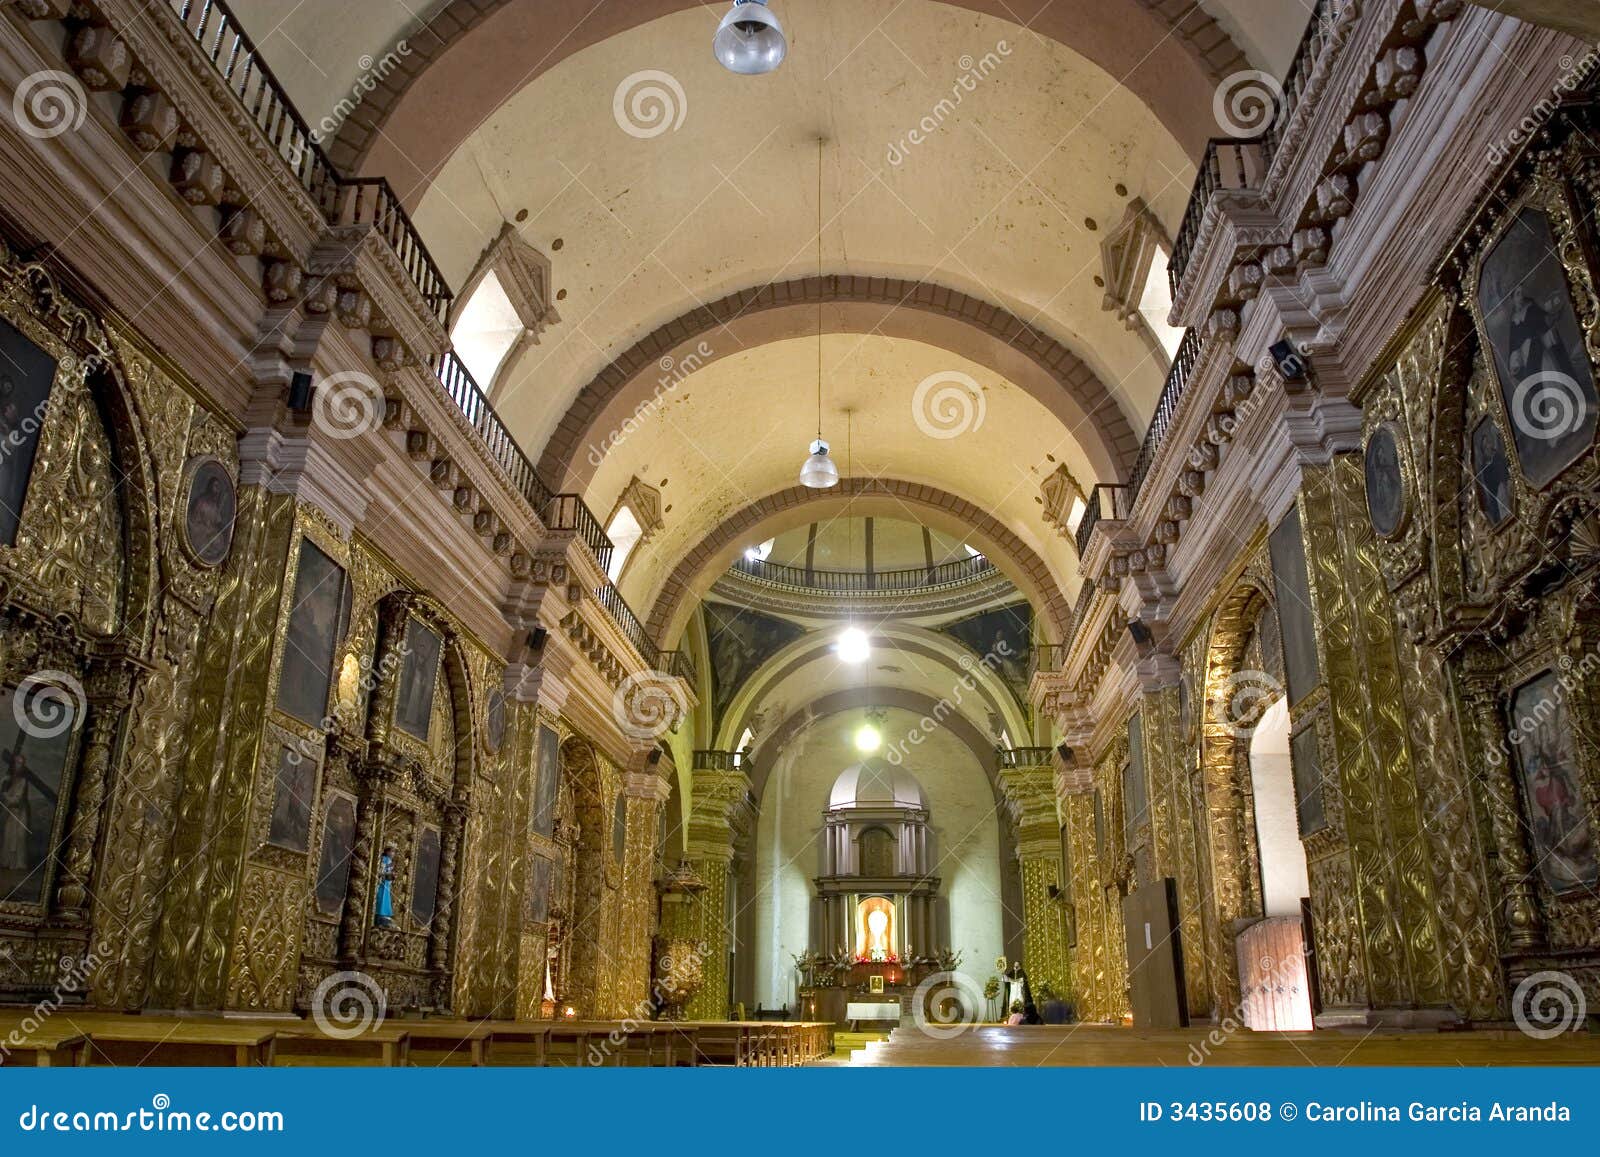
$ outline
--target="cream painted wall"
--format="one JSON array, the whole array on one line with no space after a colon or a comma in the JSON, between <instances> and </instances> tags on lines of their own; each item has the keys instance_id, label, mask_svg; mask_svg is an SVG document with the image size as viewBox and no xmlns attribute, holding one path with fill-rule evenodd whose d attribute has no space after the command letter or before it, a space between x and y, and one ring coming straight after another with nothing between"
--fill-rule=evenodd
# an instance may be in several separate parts
<instances>
[{"instance_id":1,"label":"cream painted wall","mask_svg":"<svg viewBox=\"0 0 1600 1157\"><path fill-rule=\"evenodd\" d=\"M798 977L791 958L807 949L812 878L821 867L817 838L829 789L841 770L859 760L850 736L862 719L854 712L827 716L801 732L778 757L763 794L757 835L754 910L755 993L762 1006L773 1007L793 1002ZM947 731L939 731L916 749L916 759L905 764L920 782L927 797L935 840L935 862L949 906L951 946L963 953L963 968L980 984L991 973L994 959L1003 953L999 850L1000 818L980 757ZM883 730L887 738L904 733L917 721L908 711L890 711Z\"/></svg>"}]
</instances>

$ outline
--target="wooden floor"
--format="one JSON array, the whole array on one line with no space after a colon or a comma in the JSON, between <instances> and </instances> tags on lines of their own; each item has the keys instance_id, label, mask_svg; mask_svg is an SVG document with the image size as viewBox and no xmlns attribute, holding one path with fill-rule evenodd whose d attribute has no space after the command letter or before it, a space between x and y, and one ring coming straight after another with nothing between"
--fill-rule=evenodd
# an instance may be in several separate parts
<instances>
[{"instance_id":1,"label":"wooden floor","mask_svg":"<svg viewBox=\"0 0 1600 1157\"><path fill-rule=\"evenodd\" d=\"M1534 1040L1513 1029L1468 1032L1329 1030L1307 1033L1254 1033L1244 1029L1230 1035L1204 1028L1158 1033L1094 1024L1073 1026L978 1026L950 1039L933 1039L915 1027L898 1027L885 1043L867 1046L850 1057L851 1066L964 1066L999 1067L1139 1066L1186 1067L1193 1065L1258 1066L1413 1065L1600 1065L1600 1036L1568 1035L1547 1041Z\"/></svg>"}]
</instances>

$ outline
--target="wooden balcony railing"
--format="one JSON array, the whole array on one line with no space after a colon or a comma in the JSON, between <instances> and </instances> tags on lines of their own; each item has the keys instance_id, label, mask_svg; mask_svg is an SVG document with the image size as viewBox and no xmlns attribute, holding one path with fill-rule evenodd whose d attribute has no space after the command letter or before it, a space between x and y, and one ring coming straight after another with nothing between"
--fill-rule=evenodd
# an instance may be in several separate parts
<instances>
[{"instance_id":1,"label":"wooden balcony railing","mask_svg":"<svg viewBox=\"0 0 1600 1157\"><path fill-rule=\"evenodd\" d=\"M1200 353L1202 342L1200 330L1191 329L1186 332L1171 366L1127 486L1126 503L1130 513L1136 503L1144 481L1169 430Z\"/></svg>"},{"instance_id":2,"label":"wooden balcony railing","mask_svg":"<svg viewBox=\"0 0 1600 1157\"><path fill-rule=\"evenodd\" d=\"M1095 527L1105 518L1125 518L1129 512L1128 487L1121 484L1100 483L1092 489L1083 515L1075 532L1075 544L1080 560L1087 555Z\"/></svg>"},{"instance_id":3,"label":"wooden balcony railing","mask_svg":"<svg viewBox=\"0 0 1600 1157\"><path fill-rule=\"evenodd\" d=\"M1283 133L1301 103L1313 70L1331 39L1340 16L1353 0L1317 0L1282 84L1282 98L1261 134L1247 138L1216 138L1208 142L1169 261L1168 272L1170 285L1175 298L1191 263L1205 211L1215 193L1224 189L1259 188L1279 151Z\"/></svg>"},{"instance_id":4,"label":"wooden balcony railing","mask_svg":"<svg viewBox=\"0 0 1600 1157\"><path fill-rule=\"evenodd\" d=\"M693 770L721 770L726 771L737 770L740 766L740 753L735 751L719 750L696 750L693 755Z\"/></svg>"},{"instance_id":5,"label":"wooden balcony railing","mask_svg":"<svg viewBox=\"0 0 1600 1157\"><path fill-rule=\"evenodd\" d=\"M1068 649L1065 644L1036 644L1030 649L1027 669L1030 679L1034 674L1059 672L1064 664Z\"/></svg>"},{"instance_id":6,"label":"wooden balcony railing","mask_svg":"<svg viewBox=\"0 0 1600 1157\"><path fill-rule=\"evenodd\" d=\"M211 62L246 115L288 167L331 225L368 224L376 228L394 251L413 284L441 325L447 318L453 294L392 189L383 178L345 178L336 170L258 50L224 0L166 0L163 7L178 21Z\"/></svg>"},{"instance_id":7,"label":"wooden balcony railing","mask_svg":"<svg viewBox=\"0 0 1600 1157\"><path fill-rule=\"evenodd\" d=\"M608 581L595 591L595 597L607 611L644 660L647 667L653 670L660 670L660 652L614 585Z\"/></svg>"},{"instance_id":8,"label":"wooden balcony railing","mask_svg":"<svg viewBox=\"0 0 1600 1157\"><path fill-rule=\"evenodd\" d=\"M991 577L999 572L982 554L931 566L883 571L845 571L821 570L741 557L734 562L732 569L741 574L769 584L801 590L850 594L869 592L922 592Z\"/></svg>"},{"instance_id":9,"label":"wooden balcony railing","mask_svg":"<svg viewBox=\"0 0 1600 1157\"><path fill-rule=\"evenodd\" d=\"M445 353L435 365L435 372L446 393L461 411L495 461L505 473L513 486L543 518L547 515L553 496L466 367L452 350Z\"/></svg>"},{"instance_id":10,"label":"wooden balcony railing","mask_svg":"<svg viewBox=\"0 0 1600 1157\"><path fill-rule=\"evenodd\" d=\"M1038 747L996 748L998 767L1003 770L1010 769L1050 766L1054 756L1054 749L1047 746Z\"/></svg>"},{"instance_id":11,"label":"wooden balcony railing","mask_svg":"<svg viewBox=\"0 0 1600 1157\"><path fill-rule=\"evenodd\" d=\"M603 572L609 570L614 547L599 521L579 495L572 493L554 495L548 506L547 525L554 530L573 532L588 545Z\"/></svg>"},{"instance_id":12,"label":"wooden balcony railing","mask_svg":"<svg viewBox=\"0 0 1600 1157\"><path fill-rule=\"evenodd\" d=\"M694 686L697 682L697 671L691 657L687 651L678 650L660 652L659 670L664 674L682 679Z\"/></svg>"}]
</instances>

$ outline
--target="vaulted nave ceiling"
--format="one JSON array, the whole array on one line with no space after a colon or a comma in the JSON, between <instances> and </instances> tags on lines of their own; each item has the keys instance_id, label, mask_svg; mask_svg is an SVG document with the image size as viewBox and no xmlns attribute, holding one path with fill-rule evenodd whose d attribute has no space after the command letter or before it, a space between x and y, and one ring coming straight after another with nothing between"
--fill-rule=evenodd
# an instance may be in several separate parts
<instances>
[{"instance_id":1,"label":"vaulted nave ceiling","mask_svg":"<svg viewBox=\"0 0 1600 1157\"><path fill-rule=\"evenodd\" d=\"M755 505L788 490L817 424L814 327L825 328L823 428L846 475L932 488L995 523L974 538L1055 623L1078 584L1072 545L1041 518L1040 483L1061 465L1084 487L1123 476L1160 392L1167 365L1152 343L1103 306L1100 244L1138 199L1174 234L1204 140L1217 131L1211 105L1218 77L1249 66L1280 69L1299 32L1266 0L1217 0L1174 23L1144 0L1111 0L1097 5L781 0L789 57L772 76L734 77L712 58L709 37L725 6L657 0L595 6L508 0L480 19L447 14L427 34L381 0L359 27L327 28L290 0L255 0L242 10L314 125L359 79L405 38L403 60L332 137L332 155L392 180L451 284L462 286L507 221L551 262L560 318L501 369L492 386L495 407L556 489L579 491L603 519L633 478L662 489L664 527L632 559L620 582L625 598L659 631L682 616L656 606L675 584L703 591L748 541L717 532ZM943 374L977 385L959 437L916 420L917 386ZM773 286L805 304L726 306L727 298ZM762 534L845 512L795 508L762 524ZM824 309L814 306L820 210ZM879 512L920 519L924 512L880 498ZM937 302L903 300L918 286L937 287Z\"/></svg>"}]
</instances>

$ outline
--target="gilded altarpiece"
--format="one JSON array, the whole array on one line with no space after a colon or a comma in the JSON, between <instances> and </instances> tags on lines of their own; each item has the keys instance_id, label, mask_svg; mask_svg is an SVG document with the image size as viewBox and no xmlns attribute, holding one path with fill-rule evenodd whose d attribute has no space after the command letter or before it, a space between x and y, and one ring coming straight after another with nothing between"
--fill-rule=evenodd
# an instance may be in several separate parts
<instances>
[{"instance_id":1,"label":"gilded altarpiece","mask_svg":"<svg viewBox=\"0 0 1600 1157\"><path fill-rule=\"evenodd\" d=\"M1076 916L1077 940L1073 955L1076 1009L1080 1021L1119 1022L1131 1012L1121 901L1132 888L1132 862L1125 845L1120 798L1123 768L1128 758L1128 731L1124 723L1093 766L1092 789L1066 795L1062 805L1063 821L1067 827L1073 867L1073 899Z\"/></svg>"},{"instance_id":2,"label":"gilded altarpiece","mask_svg":"<svg viewBox=\"0 0 1600 1157\"><path fill-rule=\"evenodd\" d=\"M1386 426L1400 433L1407 520L1377 543L1383 578L1397 609L1416 746L1432 756L1417 766L1418 784L1437 816L1429 826L1447 940L1467 967L1452 979L1452 1001L1475 1016L1504 1015L1522 978L1552 971L1583 990L1592 1008L1600 1001L1600 874L1594 833L1600 829L1600 609L1600 463L1594 450L1594 382L1600 359L1600 303L1595 289L1597 238L1586 214L1600 190L1593 112L1578 107L1563 112L1507 170L1441 270L1436 291L1361 393L1368 445Z\"/></svg>"}]
</instances>

